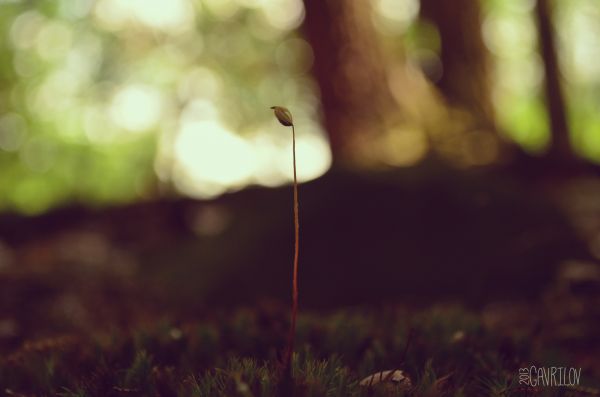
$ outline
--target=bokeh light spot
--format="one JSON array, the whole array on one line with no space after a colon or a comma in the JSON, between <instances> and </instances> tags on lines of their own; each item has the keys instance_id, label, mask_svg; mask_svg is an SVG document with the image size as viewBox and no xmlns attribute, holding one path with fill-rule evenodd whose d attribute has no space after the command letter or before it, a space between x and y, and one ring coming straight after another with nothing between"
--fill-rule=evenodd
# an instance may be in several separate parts
<instances>
[{"instance_id":1,"label":"bokeh light spot","mask_svg":"<svg viewBox=\"0 0 600 397\"><path fill-rule=\"evenodd\" d=\"M71 46L73 41L73 32L71 27L64 23L57 21L49 21L44 24L38 34L37 37L35 47L37 52L42 59L49 60L55 59L65 55Z\"/></svg>"},{"instance_id":2,"label":"bokeh light spot","mask_svg":"<svg viewBox=\"0 0 600 397\"><path fill-rule=\"evenodd\" d=\"M119 126L130 131L144 131L154 127L160 118L162 108L160 92L149 86L138 84L123 87L114 96L110 109L110 114L113 121Z\"/></svg>"},{"instance_id":3,"label":"bokeh light spot","mask_svg":"<svg viewBox=\"0 0 600 397\"><path fill-rule=\"evenodd\" d=\"M116 0L100 0L96 5L95 11L100 23L105 27L112 30L122 29L126 27L127 23L131 21L136 21L148 27L165 31L171 33L179 33L191 29L194 21L194 12L189 0L130 0L126 1Z\"/></svg>"},{"instance_id":4,"label":"bokeh light spot","mask_svg":"<svg viewBox=\"0 0 600 397\"><path fill-rule=\"evenodd\" d=\"M193 181L195 189L184 193L199 195L206 192L202 189L204 183L217 186L224 190L228 187L242 184L249 181L253 174L256 162L251 147L245 140L228 130L222 125L215 121L200 121L196 122L187 122L183 124L176 138L174 149L177 173L174 178L182 178Z\"/></svg>"},{"instance_id":5,"label":"bokeh light spot","mask_svg":"<svg viewBox=\"0 0 600 397\"><path fill-rule=\"evenodd\" d=\"M35 43L35 41L44 23L44 17L36 11L28 11L20 15L16 18L11 26L10 35L11 40L14 46L21 49L31 48Z\"/></svg>"},{"instance_id":6,"label":"bokeh light spot","mask_svg":"<svg viewBox=\"0 0 600 397\"><path fill-rule=\"evenodd\" d=\"M283 30L291 30L300 26L304 18L304 7L301 0L272 0L262 11L269 24L278 29Z\"/></svg>"}]
</instances>

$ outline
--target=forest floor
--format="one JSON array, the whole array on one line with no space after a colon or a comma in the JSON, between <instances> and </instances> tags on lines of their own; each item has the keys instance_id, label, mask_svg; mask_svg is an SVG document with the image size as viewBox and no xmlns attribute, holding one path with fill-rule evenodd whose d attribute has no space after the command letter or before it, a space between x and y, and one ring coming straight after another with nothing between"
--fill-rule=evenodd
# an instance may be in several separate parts
<instances>
[{"instance_id":1,"label":"forest floor","mask_svg":"<svg viewBox=\"0 0 600 397\"><path fill-rule=\"evenodd\" d=\"M0 245L0 396L316 396L551 396L600 395L600 294L597 264L583 260L564 261L535 297L525 296L471 303L449 297L426 300L390 299L377 295L379 274L361 281L372 284L364 295L373 298L363 304L301 305L293 367L293 391L281 391L285 385L278 373L279 357L285 345L289 321L289 306L283 298L245 300L229 299L239 304L214 304L192 296L204 287L195 267L178 267L179 257L193 256L176 244L181 238L153 217L132 215L144 223L136 226L147 242L133 242L124 237L128 223L110 223L110 232L120 236L112 242L101 225L69 227L58 232L52 221L45 236ZM563 202L580 233L593 242L600 231L600 224L590 222L600 210L594 185L581 185L556 200ZM535 375L530 386L520 383L521 368L563 367L581 371L580 384L571 386L543 386ZM175 247L153 266L142 266L134 253L157 247L159 243ZM365 377L384 370L402 370L402 380L360 383ZM301 283L301 301L325 299L330 295ZM197 227L212 230L220 226L214 204ZM504 219L506 195L500 193L504 204L487 206L481 211L497 210L499 223ZM431 192L433 206L444 202L437 191ZM512 232L490 236L495 240L513 237ZM527 223L535 237L540 235L535 223ZM287 189L276 201L287 203ZM219 253L229 249L214 240ZM6 228L17 237L19 228L11 226ZM371 214L382 204L380 200L370 208ZM47 227L35 220L35 231ZM415 201L422 200L423 192L413 194ZM372 244L385 251L379 239ZM397 194L389 204L398 206ZM412 291L407 283L398 289ZM197 235L189 245L199 245ZM474 282L463 280L465 288ZM301 190L310 197L310 188ZM63 212L59 224L65 224Z\"/></svg>"},{"instance_id":2,"label":"forest floor","mask_svg":"<svg viewBox=\"0 0 600 397\"><path fill-rule=\"evenodd\" d=\"M299 320L293 368L293 391L290 396L557 396L598 395L600 386L598 374L598 350L590 350L597 335L582 335L582 324L543 324L530 319L540 319L536 306L496 305L481 313L475 313L454 305L434 306L418 310L397 307L344 309L329 313L303 313ZM275 304L264 303L258 307L239 308L233 311L220 310L186 321L165 318L139 323L126 328L108 327L88 333L66 332L29 340L2 357L0 364L0 381L6 396L281 396L281 379L278 375L278 357L284 346L288 320L287 310ZM581 381L571 386L545 386L532 371L531 385L520 384L520 368L566 367L581 371ZM383 370L401 370L406 379L396 382L387 379L364 386L358 382L365 377ZM575 378L557 378L553 382L573 383Z\"/></svg>"}]
</instances>

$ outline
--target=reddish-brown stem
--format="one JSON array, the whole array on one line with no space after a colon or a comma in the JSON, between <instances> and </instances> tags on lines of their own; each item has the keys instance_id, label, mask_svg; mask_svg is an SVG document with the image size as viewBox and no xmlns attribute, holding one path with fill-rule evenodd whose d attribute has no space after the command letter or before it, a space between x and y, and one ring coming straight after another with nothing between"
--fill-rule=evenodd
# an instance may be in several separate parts
<instances>
[{"instance_id":1,"label":"reddish-brown stem","mask_svg":"<svg viewBox=\"0 0 600 397\"><path fill-rule=\"evenodd\" d=\"M293 353L295 336L297 312L298 312L298 269L299 247L299 215L298 192L298 188L296 170L295 130L292 123L293 151L293 194L295 238L293 270L292 287L292 303L291 324L289 333L287 350L285 355L284 368L291 371L291 361Z\"/></svg>"}]
</instances>

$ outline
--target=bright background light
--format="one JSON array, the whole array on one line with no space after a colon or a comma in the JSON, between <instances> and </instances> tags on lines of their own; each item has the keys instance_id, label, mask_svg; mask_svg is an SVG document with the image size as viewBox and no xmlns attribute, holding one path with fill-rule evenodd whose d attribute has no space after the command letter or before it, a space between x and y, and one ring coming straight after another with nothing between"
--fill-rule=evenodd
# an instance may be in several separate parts
<instances>
[{"instance_id":1,"label":"bright background light","mask_svg":"<svg viewBox=\"0 0 600 397\"><path fill-rule=\"evenodd\" d=\"M317 178L327 170L331 162L329 147L317 115L318 101L315 86L309 73L313 58L311 47L296 31L305 16L301 0L58 0L39 7L18 0L2 7L3 24L10 48L2 50L10 55L6 60L15 76L10 110L0 115L0 151L16 154L16 163L11 172L0 175L0 208L12 207L28 213L36 213L75 197L93 203L129 201L171 190L194 197L212 197L250 185L276 186L289 183L292 177L291 130L278 124L269 107L277 104L291 108L298 125L297 138L298 175L301 181Z\"/></svg>"}]
</instances>

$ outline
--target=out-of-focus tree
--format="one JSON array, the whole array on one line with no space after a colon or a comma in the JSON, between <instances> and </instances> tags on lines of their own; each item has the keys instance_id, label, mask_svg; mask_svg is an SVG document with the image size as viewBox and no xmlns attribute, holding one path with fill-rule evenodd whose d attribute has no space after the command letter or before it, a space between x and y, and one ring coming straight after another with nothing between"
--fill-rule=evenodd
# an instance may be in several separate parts
<instances>
[{"instance_id":1,"label":"out-of-focus tree","mask_svg":"<svg viewBox=\"0 0 600 397\"><path fill-rule=\"evenodd\" d=\"M422 17L432 22L437 29L441 40L440 58L443 70L440 78L436 84L450 104L461 108L469 112L473 117L473 128L494 129L494 113L491 94L490 60L481 33L481 26L482 22L479 1L467 0L444 1L434 0L421 0L421 13Z\"/></svg>"},{"instance_id":2,"label":"out-of-focus tree","mask_svg":"<svg viewBox=\"0 0 600 397\"><path fill-rule=\"evenodd\" d=\"M515 141L526 151L537 156L541 156L560 167L566 164L573 165L578 157L597 162L600 157L600 118L593 104L598 102L600 90L600 67L596 61L600 46L599 31L600 3L594 0L550 1L482 0L483 18L482 27L484 42L492 55L493 69L493 102L496 113L496 120L501 132Z\"/></svg>"},{"instance_id":3,"label":"out-of-focus tree","mask_svg":"<svg viewBox=\"0 0 600 397\"><path fill-rule=\"evenodd\" d=\"M313 73L320 87L323 113L333 152L338 161L346 156L369 164L400 165L406 166L416 163L432 150L443 158L462 166L489 164L497 159L503 146L500 137L495 133L493 107L491 101L487 51L481 38L479 8L475 6L470 14L457 21L454 17L458 12L453 9L431 11L433 24L415 20L420 4L412 0L401 0L394 6L387 0L374 1L305 0L306 16L303 28L315 55ZM441 57L435 53L440 48L426 48L432 45L432 34L441 36L442 46ZM403 19L385 17L387 11L410 14ZM438 82L439 64L443 64L443 74ZM439 83L437 89L427 77ZM464 38L472 34L477 38Z\"/></svg>"},{"instance_id":4,"label":"out-of-focus tree","mask_svg":"<svg viewBox=\"0 0 600 397\"><path fill-rule=\"evenodd\" d=\"M537 0L535 9L537 18L539 35L540 49L543 60L546 101L549 117L550 133L551 137L549 147L546 154L548 158L558 165L566 165L576 161L576 156L573 151L570 140L571 135L567 117L566 107L563 93L560 68L557 54L556 37L552 19L552 4L547 0Z\"/></svg>"},{"instance_id":5,"label":"out-of-focus tree","mask_svg":"<svg viewBox=\"0 0 600 397\"><path fill-rule=\"evenodd\" d=\"M598 103L600 103L600 65L597 61L600 57L600 3L596 0L573 0L569 1L552 1L551 14L553 25L556 35L554 40L560 68L560 78L567 110L569 127L571 132L570 143L575 153L585 159L596 163L600 162L600 112L598 112Z\"/></svg>"},{"instance_id":6,"label":"out-of-focus tree","mask_svg":"<svg viewBox=\"0 0 600 397\"><path fill-rule=\"evenodd\" d=\"M434 82L446 105L446 116L439 118L431 133L434 149L443 157L460 166L484 165L493 163L505 157L511 146L503 136L497 133L495 109L492 99L492 69L491 58L482 36L482 12L479 1L461 0L450 2L431 0L421 0L420 16L422 20L430 23L437 32L439 39L438 53L441 72L439 78Z\"/></svg>"},{"instance_id":7,"label":"out-of-focus tree","mask_svg":"<svg viewBox=\"0 0 600 397\"><path fill-rule=\"evenodd\" d=\"M353 152L360 151L360 146L368 139L381 132L384 127L386 115L397 108L389 89L383 55L371 18L371 6L368 0L347 1L343 0L304 0L306 14L303 27L306 37L313 48L314 56L313 73L319 85L320 90L324 124L329 135L333 154L336 161L342 160Z\"/></svg>"}]
</instances>

